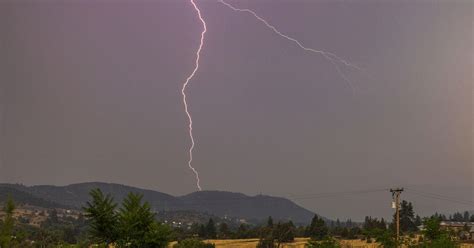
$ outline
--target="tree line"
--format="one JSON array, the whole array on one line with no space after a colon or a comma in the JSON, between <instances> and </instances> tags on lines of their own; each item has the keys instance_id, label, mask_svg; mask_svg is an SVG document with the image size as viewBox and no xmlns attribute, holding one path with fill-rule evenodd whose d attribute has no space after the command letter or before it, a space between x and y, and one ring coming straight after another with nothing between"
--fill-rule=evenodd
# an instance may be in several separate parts
<instances>
[{"instance_id":1,"label":"tree line","mask_svg":"<svg viewBox=\"0 0 474 248\"><path fill-rule=\"evenodd\" d=\"M50 210L39 228L29 225L20 217L14 217L15 203L10 196L3 207L4 217L0 222L0 248L21 247L73 247L89 247L92 243L102 247L107 247L113 244L116 247L146 248L151 247L167 247L171 241L177 241L174 248L185 248L189 247L204 248L213 248L213 244L201 240L224 239L237 239L258 238L258 248L270 248L281 247L282 244L294 241L295 237L310 237L307 247L311 248L318 247L335 248L340 247L340 239L360 239L370 243L377 242L384 247L395 247L402 243L409 247L417 248L434 247L457 247L460 234L441 229L440 222L446 220L462 221L474 219L474 215L469 216L469 212L461 213L454 213L448 217L438 214L423 218L415 214L412 203L402 200L400 207L400 229L404 239L397 241L395 237L394 216L392 221L366 216L363 223L355 223L350 220L343 222L339 220L329 221L315 214L308 226L296 225L290 221L281 221L275 222L270 215L265 223L260 225L251 225L242 223L236 227L231 226L224 222L217 223L211 218L205 223L195 223L189 227L172 227L158 221L148 202L144 202L142 194L130 193L123 200L120 205L114 201L111 195L102 193L101 189L92 189L90 193L91 200L86 203L81 214L77 218L60 216L55 209ZM423 230L419 230L420 226L424 226Z\"/></svg>"}]
</instances>

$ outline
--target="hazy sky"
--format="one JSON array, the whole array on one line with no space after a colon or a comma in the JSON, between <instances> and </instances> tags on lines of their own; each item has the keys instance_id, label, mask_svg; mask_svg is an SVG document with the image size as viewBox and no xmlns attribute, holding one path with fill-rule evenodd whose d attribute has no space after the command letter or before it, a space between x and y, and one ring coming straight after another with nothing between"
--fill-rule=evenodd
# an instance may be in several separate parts
<instances>
[{"instance_id":1,"label":"hazy sky","mask_svg":"<svg viewBox=\"0 0 474 248\"><path fill-rule=\"evenodd\" d=\"M361 219L364 215L390 216L390 192L377 192L319 197L324 193L379 189L402 186L466 201L474 201L473 138L473 83L474 5L472 1L301 1L228 1L240 8L251 8L285 33L298 39L308 47L332 52L362 67L365 71L346 70L356 90L354 94L338 74L333 65L319 55L306 53L290 42L278 36L248 13L236 13L214 0L197 0L208 27L199 70L188 89L190 108L193 117L196 146L194 165L200 173L203 189L245 192L250 195L261 193L296 198L299 204L328 217ZM185 194L195 190L195 180L187 165L187 149L190 143L180 91L182 84L192 69L202 27L191 4L187 1L158 0L150 1L28 1L0 0L0 42L1 162L0 181L30 184L66 184L88 181L106 181L153 189L172 194ZM415 210L424 214L440 211L474 209L473 205L407 193L401 197L415 202Z\"/></svg>"}]
</instances>

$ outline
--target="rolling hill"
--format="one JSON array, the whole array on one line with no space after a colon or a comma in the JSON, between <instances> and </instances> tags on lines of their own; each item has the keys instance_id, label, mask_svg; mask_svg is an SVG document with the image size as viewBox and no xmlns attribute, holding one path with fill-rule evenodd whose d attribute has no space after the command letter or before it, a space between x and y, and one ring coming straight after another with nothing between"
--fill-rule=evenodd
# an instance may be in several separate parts
<instances>
[{"instance_id":1,"label":"rolling hill","mask_svg":"<svg viewBox=\"0 0 474 248\"><path fill-rule=\"evenodd\" d=\"M10 185L0 184L0 202L5 202L8 196L13 196L12 197L17 204L26 204L43 208L63 208L68 207L56 202L54 202L37 197L27 192L18 189L18 187L23 187L19 185Z\"/></svg>"},{"instance_id":2,"label":"rolling hill","mask_svg":"<svg viewBox=\"0 0 474 248\"><path fill-rule=\"evenodd\" d=\"M55 207L65 207L79 209L89 200L89 191L94 188L100 188L104 193L112 195L118 203L130 192L143 194L144 200L148 201L155 211L192 211L210 214L221 217L229 217L241 219L252 222L260 222L271 216L276 220L291 220L296 223L306 224L309 223L314 214L310 211L285 198L262 195L250 196L239 193L220 191L204 191L196 192L181 196L174 196L156 191L144 189L117 184L96 182L73 184L65 186L53 186L49 185L27 186L16 184L0 184L0 192L10 191L15 200L21 199L21 203L26 203L32 205L37 205Z\"/></svg>"}]
</instances>

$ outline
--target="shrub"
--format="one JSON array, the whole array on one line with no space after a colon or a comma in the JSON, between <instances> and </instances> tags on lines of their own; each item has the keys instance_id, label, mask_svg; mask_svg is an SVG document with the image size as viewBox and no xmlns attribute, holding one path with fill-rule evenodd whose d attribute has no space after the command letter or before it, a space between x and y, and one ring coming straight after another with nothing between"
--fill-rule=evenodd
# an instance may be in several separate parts
<instances>
[{"instance_id":1,"label":"shrub","mask_svg":"<svg viewBox=\"0 0 474 248\"><path fill-rule=\"evenodd\" d=\"M196 239L185 239L178 242L178 243L173 246L173 248L215 248L215 245L211 243L206 243L200 240Z\"/></svg>"},{"instance_id":2,"label":"shrub","mask_svg":"<svg viewBox=\"0 0 474 248\"><path fill-rule=\"evenodd\" d=\"M306 247L309 248L341 248L341 247L337 241L331 238L325 238L325 239L321 241L311 240L306 244Z\"/></svg>"}]
</instances>

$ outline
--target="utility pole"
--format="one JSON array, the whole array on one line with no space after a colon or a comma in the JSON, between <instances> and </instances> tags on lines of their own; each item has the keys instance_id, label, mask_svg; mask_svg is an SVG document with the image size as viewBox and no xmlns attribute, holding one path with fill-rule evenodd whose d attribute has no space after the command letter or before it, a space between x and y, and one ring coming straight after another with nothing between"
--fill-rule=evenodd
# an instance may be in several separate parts
<instances>
[{"instance_id":1,"label":"utility pole","mask_svg":"<svg viewBox=\"0 0 474 248\"><path fill-rule=\"evenodd\" d=\"M400 194L405 190L402 188L397 188L393 189L390 189L391 194L392 192L392 197L394 201L393 203L392 201L392 208L395 208L396 210L396 238L397 242L399 241L400 237Z\"/></svg>"}]
</instances>

